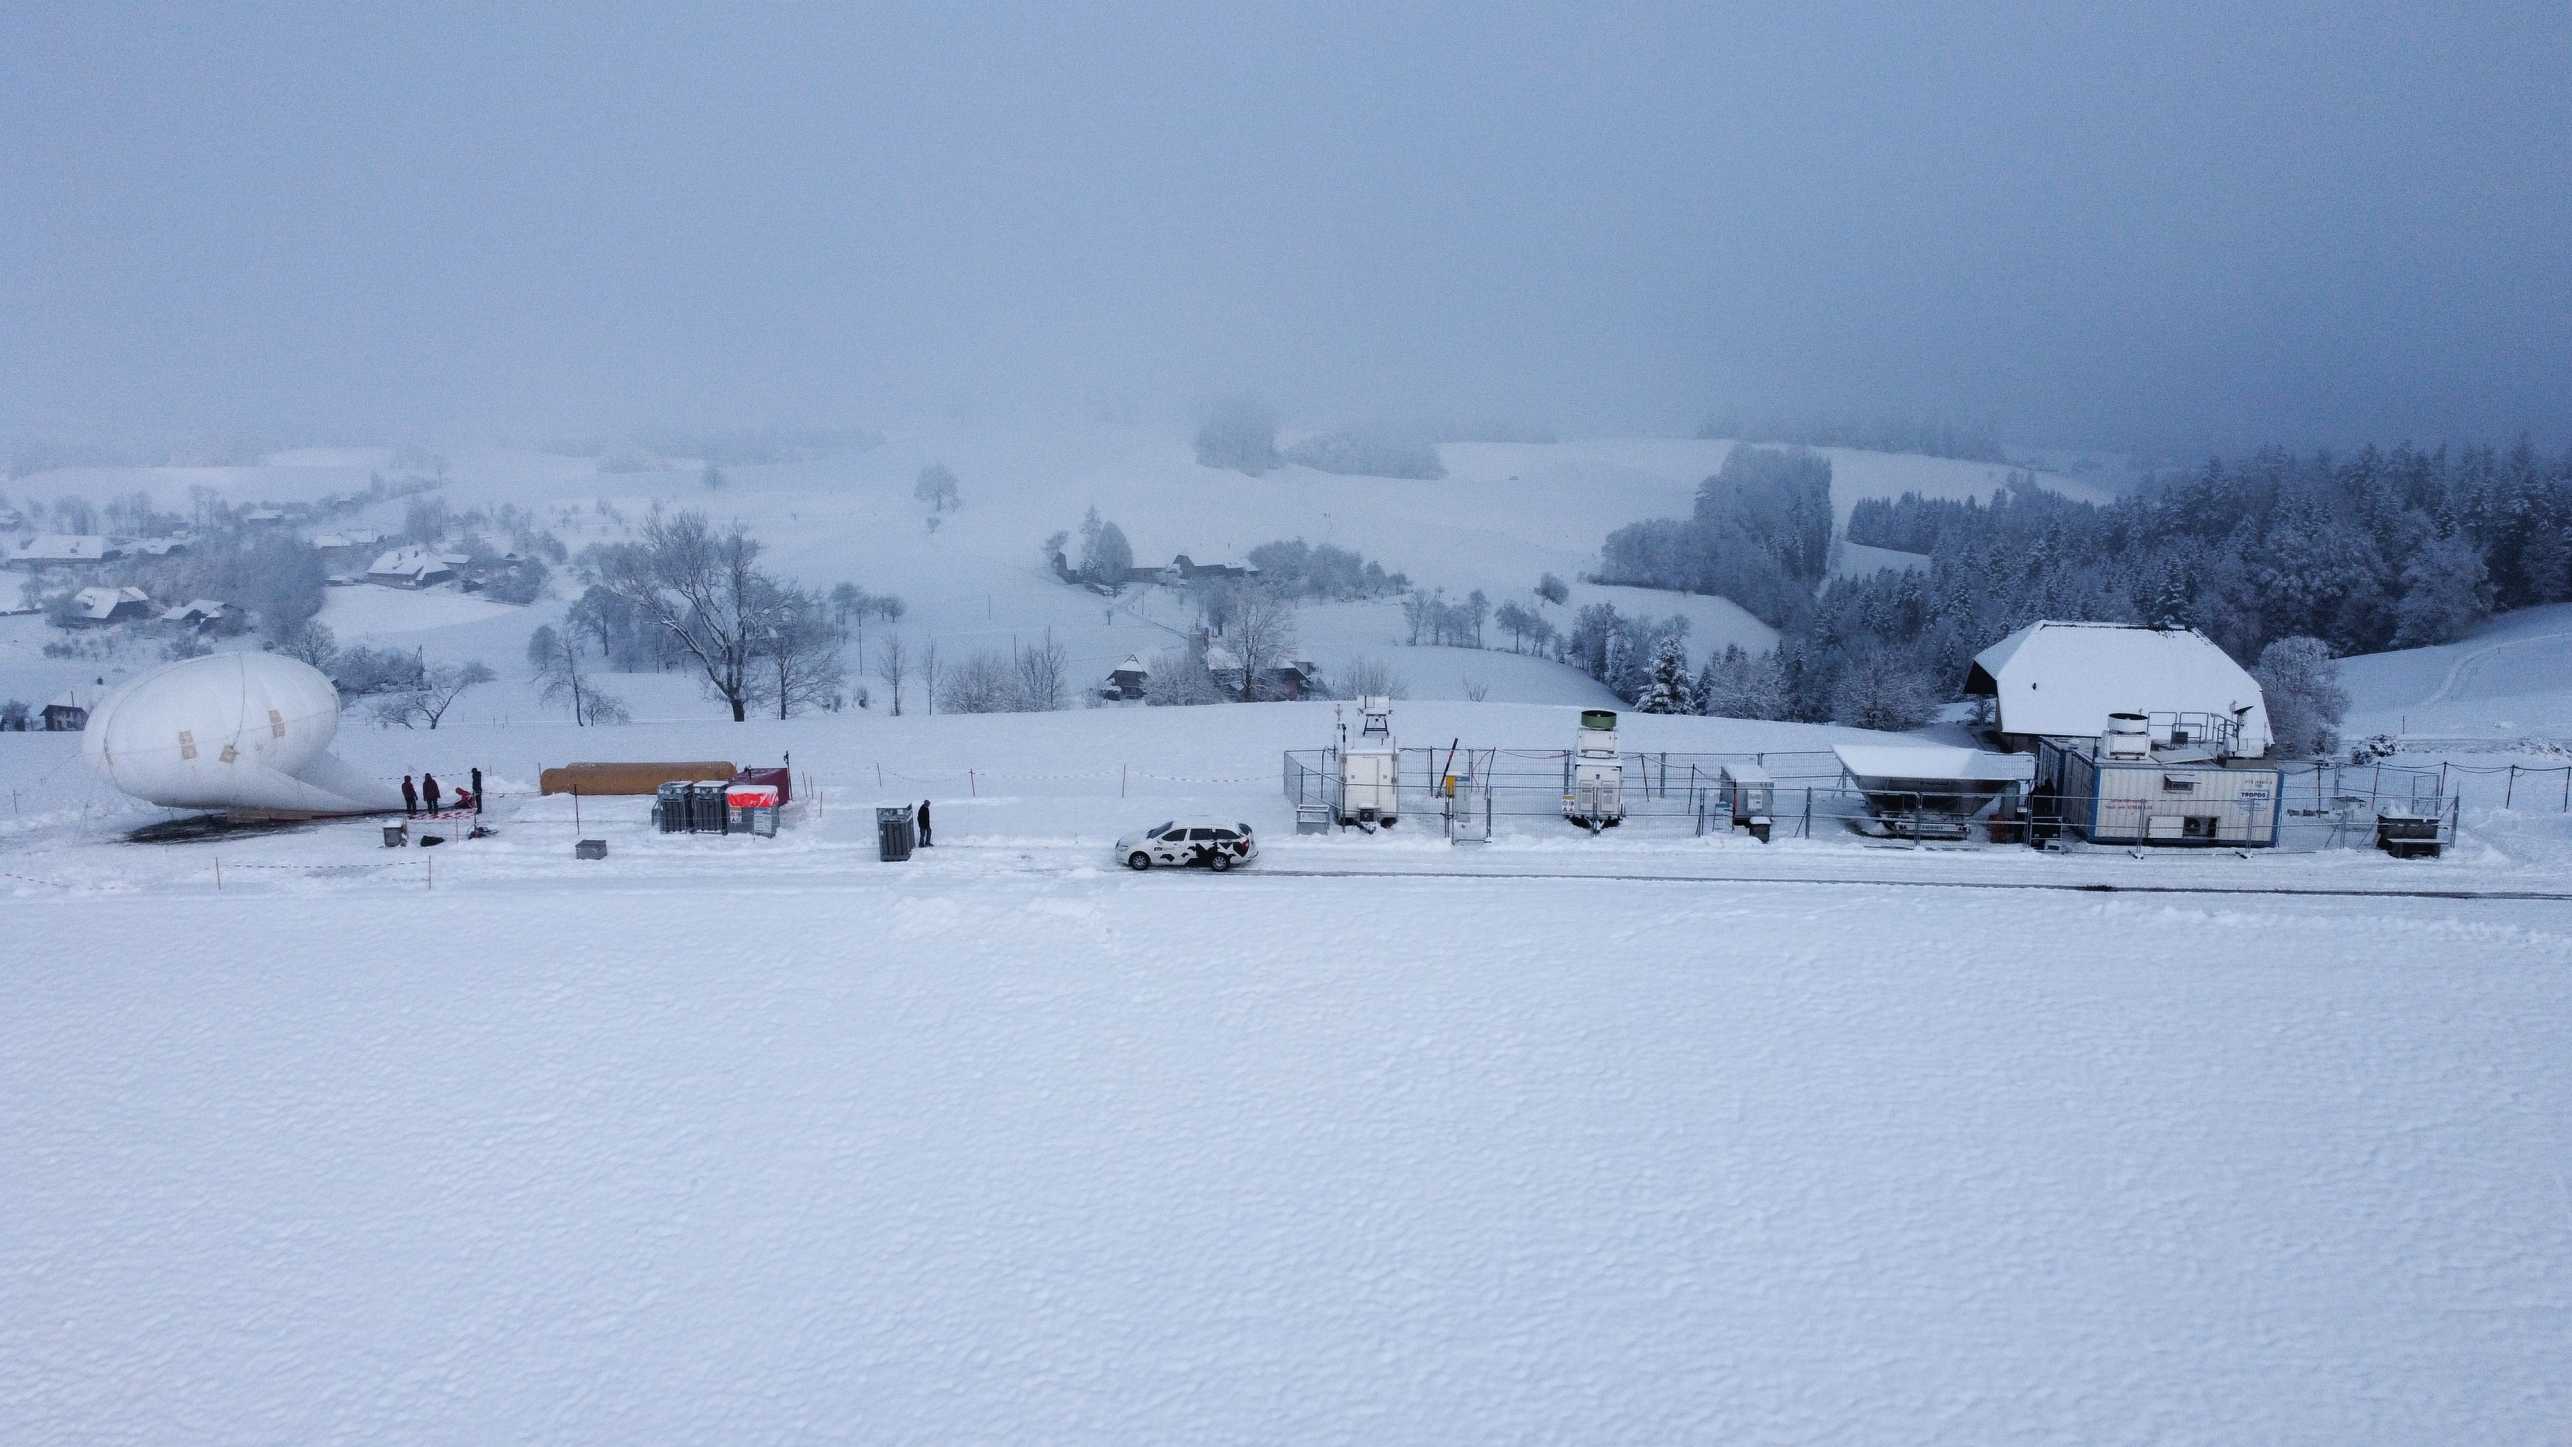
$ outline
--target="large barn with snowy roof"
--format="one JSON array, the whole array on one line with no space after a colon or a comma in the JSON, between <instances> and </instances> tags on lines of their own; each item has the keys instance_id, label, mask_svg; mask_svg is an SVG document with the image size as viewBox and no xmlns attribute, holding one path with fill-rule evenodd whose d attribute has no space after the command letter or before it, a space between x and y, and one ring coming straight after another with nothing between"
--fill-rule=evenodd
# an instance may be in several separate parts
<instances>
[{"instance_id":1,"label":"large barn with snowy roof","mask_svg":"<svg viewBox=\"0 0 2572 1447\"><path fill-rule=\"evenodd\" d=\"M1994 730L2005 747L2033 750L2037 757L2030 813L2039 836L2063 830L2102 844L2266 846L2277 842L2284 782L2279 769L2261 764L2273 743L2261 689L2250 673L2195 630L2040 620L1976 655L1966 691L1994 699Z\"/></svg>"},{"instance_id":2,"label":"large barn with snowy roof","mask_svg":"<svg viewBox=\"0 0 2572 1447\"><path fill-rule=\"evenodd\" d=\"M2043 738L2097 738L2107 730L2110 715L2137 714L2146 720L2154 743L2167 747L2197 747L2227 757L2264 758L2272 738L2261 688L2250 673L2201 632L2136 625L2048 620L2029 624L1977 654L1970 668L1965 693L1994 699L1993 731L2004 748L2026 752Z\"/></svg>"}]
</instances>

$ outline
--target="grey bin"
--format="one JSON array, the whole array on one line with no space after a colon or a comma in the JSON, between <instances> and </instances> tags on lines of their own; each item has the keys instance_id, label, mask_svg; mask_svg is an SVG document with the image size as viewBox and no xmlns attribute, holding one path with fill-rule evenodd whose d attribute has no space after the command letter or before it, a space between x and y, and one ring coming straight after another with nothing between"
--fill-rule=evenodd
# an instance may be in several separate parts
<instances>
[{"instance_id":1,"label":"grey bin","mask_svg":"<svg viewBox=\"0 0 2572 1447\"><path fill-rule=\"evenodd\" d=\"M876 811L879 839L879 859L884 862L903 862L911 858L917 842L915 805L904 804L892 806L878 806Z\"/></svg>"},{"instance_id":2,"label":"grey bin","mask_svg":"<svg viewBox=\"0 0 2572 1447\"><path fill-rule=\"evenodd\" d=\"M408 843L407 826L400 824L383 826L383 846L387 848L403 847Z\"/></svg>"},{"instance_id":3,"label":"grey bin","mask_svg":"<svg viewBox=\"0 0 2572 1447\"><path fill-rule=\"evenodd\" d=\"M607 842L603 839L584 839L576 842L575 857L581 860L601 860L607 856Z\"/></svg>"}]
</instances>

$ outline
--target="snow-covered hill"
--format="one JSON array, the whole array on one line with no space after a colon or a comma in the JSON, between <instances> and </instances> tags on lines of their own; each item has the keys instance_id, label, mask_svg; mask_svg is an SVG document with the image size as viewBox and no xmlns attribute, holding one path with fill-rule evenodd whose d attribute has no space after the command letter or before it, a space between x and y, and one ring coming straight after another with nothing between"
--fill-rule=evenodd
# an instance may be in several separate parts
<instances>
[{"instance_id":1,"label":"snow-covered hill","mask_svg":"<svg viewBox=\"0 0 2572 1447\"><path fill-rule=\"evenodd\" d=\"M1140 561L1237 559L1260 542L1299 537L1349 548L1459 600L1473 590L1539 608L1560 627L1584 604L1612 600L1622 611L1689 616L1691 650L1765 647L1775 633L1725 600L1579 583L1607 531L1645 516L1681 516L1734 444L1690 439L1599 439L1550 444L1450 444L1441 450L1451 476L1438 482L1335 476L1293 466L1256 478L1200 466L1176 429L1085 425L1006 433L951 424L902 429L867 451L781 465L725 467L722 491L707 491L696 459L670 459L663 471L603 471L599 460L508 448L456 452L442 497L455 510L511 504L536 510L572 549L617 536L656 501L742 520L765 542L772 566L812 586L847 581L906 599L905 633L954 657L1052 632L1067 645L1076 677L1093 681L1130 653L1149 657L1175 644L1188 610L1175 592L1137 589L1114 606L1047 573L1037 544L1094 504L1126 532ZM1605 693L1569 668L1507 653L1507 639L1487 629L1494 651L1408 649L1398 606L1388 601L1307 607L1299 617L1304 649L1329 675L1361 657L1385 658L1420 697L1602 702ZM561 597L522 611L366 590L334 590L326 619L345 642L395 643L440 658L480 657L504 672L504 685L468 699L464 711L486 717L527 717L536 707L516 667L528 631L560 612ZM300 449L251 468L68 469L20 478L15 493L42 499L75 489L95 499L144 491L180 509L194 487L232 499L290 501L361 490L389 450ZM1833 449L1835 507L1912 490L1939 497L1988 496L2006 475L1996 465ZM0 640L0 697L48 695L103 670L34 659L40 636ZM912 488L918 469L933 461L958 473L963 505L931 532ZM633 687L646 711L698 706L648 681ZM1540 604L1530 590L1547 571L1571 582L1568 604ZM2048 474L2044 481L2078 497L2103 496L2093 484ZM387 503L362 521L398 526L402 504Z\"/></svg>"},{"instance_id":2,"label":"snow-covered hill","mask_svg":"<svg viewBox=\"0 0 2572 1447\"><path fill-rule=\"evenodd\" d=\"M2444 645L2353 657L2340 661L2341 679L2352 698L2343 733L2351 738L2387 734L2438 744L2508 748L2532 741L2560 747L2572 743L2572 603L2523 610L2498 616L2462 640Z\"/></svg>"}]
</instances>

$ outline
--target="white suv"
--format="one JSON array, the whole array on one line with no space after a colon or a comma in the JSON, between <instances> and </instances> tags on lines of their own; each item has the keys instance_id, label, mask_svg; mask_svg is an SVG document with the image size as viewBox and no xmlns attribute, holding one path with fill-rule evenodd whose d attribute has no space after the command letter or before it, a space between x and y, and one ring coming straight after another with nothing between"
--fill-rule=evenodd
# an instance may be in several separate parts
<instances>
[{"instance_id":1,"label":"white suv","mask_svg":"<svg viewBox=\"0 0 2572 1447\"><path fill-rule=\"evenodd\" d=\"M1140 838L1119 838L1114 847L1114 858L1138 872L1156 865L1179 866L1202 864L1221 873L1256 856L1256 845L1251 826L1245 823L1224 824L1201 820L1168 821L1144 832Z\"/></svg>"}]
</instances>

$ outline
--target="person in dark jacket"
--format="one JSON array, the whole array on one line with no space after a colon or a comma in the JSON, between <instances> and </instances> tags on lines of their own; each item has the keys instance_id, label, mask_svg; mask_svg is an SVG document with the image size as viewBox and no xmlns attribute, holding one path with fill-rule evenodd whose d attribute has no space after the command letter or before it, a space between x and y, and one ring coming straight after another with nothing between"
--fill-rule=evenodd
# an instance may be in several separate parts
<instances>
[{"instance_id":1,"label":"person in dark jacket","mask_svg":"<svg viewBox=\"0 0 2572 1447\"><path fill-rule=\"evenodd\" d=\"M427 811L433 814L440 809L441 787L433 775L424 773L422 777L422 790Z\"/></svg>"},{"instance_id":2,"label":"person in dark jacket","mask_svg":"<svg viewBox=\"0 0 2572 1447\"><path fill-rule=\"evenodd\" d=\"M471 769L470 794L474 815L479 816L483 811L484 785L481 771L478 766Z\"/></svg>"},{"instance_id":3,"label":"person in dark jacket","mask_svg":"<svg viewBox=\"0 0 2572 1447\"><path fill-rule=\"evenodd\" d=\"M918 808L916 817L918 828L919 844L922 848L932 846L931 813L930 801L924 799Z\"/></svg>"},{"instance_id":4,"label":"person in dark jacket","mask_svg":"<svg viewBox=\"0 0 2572 1447\"><path fill-rule=\"evenodd\" d=\"M419 813L420 805L419 793L411 775L407 774L402 778L401 791L405 801L406 815L415 816Z\"/></svg>"}]
</instances>

